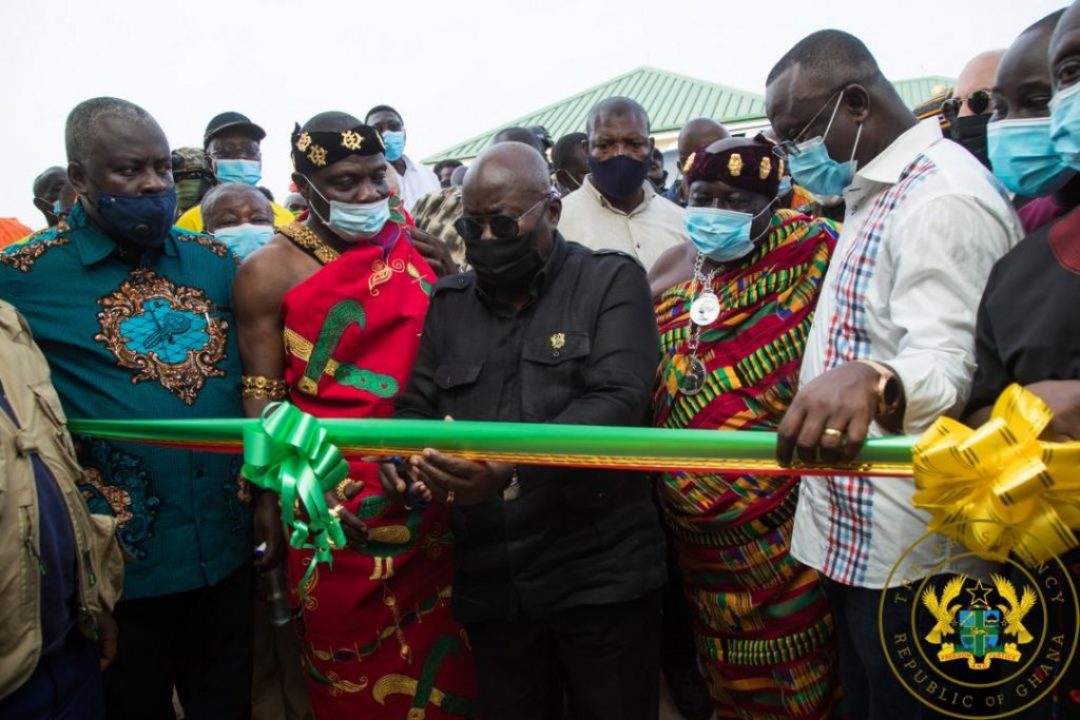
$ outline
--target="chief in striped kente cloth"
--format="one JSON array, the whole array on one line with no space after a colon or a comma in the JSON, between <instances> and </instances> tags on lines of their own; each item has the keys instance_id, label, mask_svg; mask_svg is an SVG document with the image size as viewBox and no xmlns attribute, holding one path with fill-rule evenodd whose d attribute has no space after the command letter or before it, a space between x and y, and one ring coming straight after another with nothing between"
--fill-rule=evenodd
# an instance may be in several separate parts
<instances>
[{"instance_id":1,"label":"chief in striped kente cloth","mask_svg":"<svg viewBox=\"0 0 1080 720\"><path fill-rule=\"evenodd\" d=\"M664 253L650 276L663 353L655 395L654 420L657 427L720 430L775 430L795 393L801 357L817 298L839 230L833 223L779 207L778 185L785 168L766 142L733 137L698 148L683 169L688 185L686 227L692 242ZM662 475L659 493L675 544L694 618L697 644L718 718L834 718L840 709L832 620L816 571L799 564L788 554L798 479L793 476L730 475L671 473Z\"/></svg>"}]
</instances>

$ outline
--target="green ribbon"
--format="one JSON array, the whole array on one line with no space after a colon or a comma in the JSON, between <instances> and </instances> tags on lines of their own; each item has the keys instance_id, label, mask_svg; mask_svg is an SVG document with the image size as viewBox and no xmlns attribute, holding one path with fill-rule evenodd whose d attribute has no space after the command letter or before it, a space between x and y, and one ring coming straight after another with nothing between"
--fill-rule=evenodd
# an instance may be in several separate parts
<instances>
[{"instance_id":1,"label":"green ribbon","mask_svg":"<svg viewBox=\"0 0 1080 720\"><path fill-rule=\"evenodd\" d=\"M301 595L318 563L325 562L332 567L332 549L346 546L346 540L338 518L328 510L324 494L348 477L349 467L340 450L328 441L327 432L314 417L286 402L268 405L258 423L244 427L244 465L241 472L243 476L258 487L275 492L280 496L283 522L292 548L313 550L314 554L299 587Z\"/></svg>"}]
</instances>

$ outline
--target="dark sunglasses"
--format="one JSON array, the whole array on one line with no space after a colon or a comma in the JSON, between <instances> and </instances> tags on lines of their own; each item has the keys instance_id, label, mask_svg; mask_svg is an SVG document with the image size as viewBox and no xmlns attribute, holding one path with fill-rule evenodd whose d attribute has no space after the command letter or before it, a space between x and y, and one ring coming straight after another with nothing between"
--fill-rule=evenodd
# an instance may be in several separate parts
<instances>
[{"instance_id":1,"label":"dark sunglasses","mask_svg":"<svg viewBox=\"0 0 1080 720\"><path fill-rule=\"evenodd\" d=\"M520 236L519 222L543 204L544 206L554 198L553 194L548 193L532 206L516 218L500 214L492 216L463 216L454 222L454 226L459 235L466 240L479 240L483 235L485 227L490 228L492 235L499 239L510 239Z\"/></svg>"},{"instance_id":2,"label":"dark sunglasses","mask_svg":"<svg viewBox=\"0 0 1080 720\"><path fill-rule=\"evenodd\" d=\"M965 99L965 98L952 97L942 102L941 109L942 113L948 116L957 117L965 102L972 113L976 115L982 115L990 109L992 98L990 92L983 90L978 90Z\"/></svg>"}]
</instances>

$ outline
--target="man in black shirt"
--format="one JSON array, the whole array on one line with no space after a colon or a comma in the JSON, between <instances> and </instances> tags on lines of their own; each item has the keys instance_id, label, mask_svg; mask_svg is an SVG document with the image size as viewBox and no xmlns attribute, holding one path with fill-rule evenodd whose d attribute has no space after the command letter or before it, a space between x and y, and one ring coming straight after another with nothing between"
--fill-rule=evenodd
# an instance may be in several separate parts
<instances>
[{"instance_id":1,"label":"man in black shirt","mask_svg":"<svg viewBox=\"0 0 1080 720\"><path fill-rule=\"evenodd\" d=\"M456 574L453 599L454 615L466 625L476 660L484 718L561 719L564 690L578 718L657 718L659 589L665 578L663 540L647 479L640 473L478 463L428 450L408 462L435 499L451 504ZM562 208L541 155L528 145L512 142L492 146L473 163L463 185L463 216L457 223L473 271L439 280L435 287L411 381L397 403L397 417L600 425L643 425L659 358L659 344L645 273L635 260L616 252L593 252L564 238L555 230ZM386 483L400 493L405 484L385 471Z\"/></svg>"},{"instance_id":2,"label":"man in black shirt","mask_svg":"<svg viewBox=\"0 0 1080 720\"><path fill-rule=\"evenodd\" d=\"M974 427L985 422L998 395L1011 383L1021 384L1044 401L1054 413L1053 421L1044 434L1047 440L1080 441L1080 291L1080 209L1073 207L1066 216L1032 233L996 263L990 275L978 310L976 334L976 371L967 411L967 423ZM1080 2L1074 2L1058 23L1050 44L1050 76L1055 95L1080 82L1080 77L1070 71L1080 54ZM1080 712L1080 666L1073 657L1052 696L1025 710L1025 718L1077 717ZM1062 103L1053 110L1055 122L1070 130L1070 139L1075 145L1080 111L1075 103ZM1060 558L1077 580L1080 550L1073 549Z\"/></svg>"}]
</instances>

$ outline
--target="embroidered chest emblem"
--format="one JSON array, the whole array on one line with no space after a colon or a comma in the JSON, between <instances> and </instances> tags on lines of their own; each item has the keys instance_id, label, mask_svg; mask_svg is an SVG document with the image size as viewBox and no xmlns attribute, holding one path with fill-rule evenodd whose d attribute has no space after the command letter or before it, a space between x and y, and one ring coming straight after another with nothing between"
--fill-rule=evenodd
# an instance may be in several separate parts
<instances>
[{"instance_id":1,"label":"embroidered chest emblem","mask_svg":"<svg viewBox=\"0 0 1080 720\"><path fill-rule=\"evenodd\" d=\"M553 356L558 357L561 350L566 346L566 337L564 332L557 332L550 336L549 340Z\"/></svg>"},{"instance_id":2,"label":"embroidered chest emblem","mask_svg":"<svg viewBox=\"0 0 1080 720\"><path fill-rule=\"evenodd\" d=\"M201 290L177 285L149 270L139 269L113 293L97 300L104 309L97 314L102 332L94 337L115 355L120 366L138 371L132 378L132 384L155 380L188 405L192 405L209 377L223 377L225 373L216 366L225 358L228 322L211 315L213 304Z\"/></svg>"}]
</instances>

